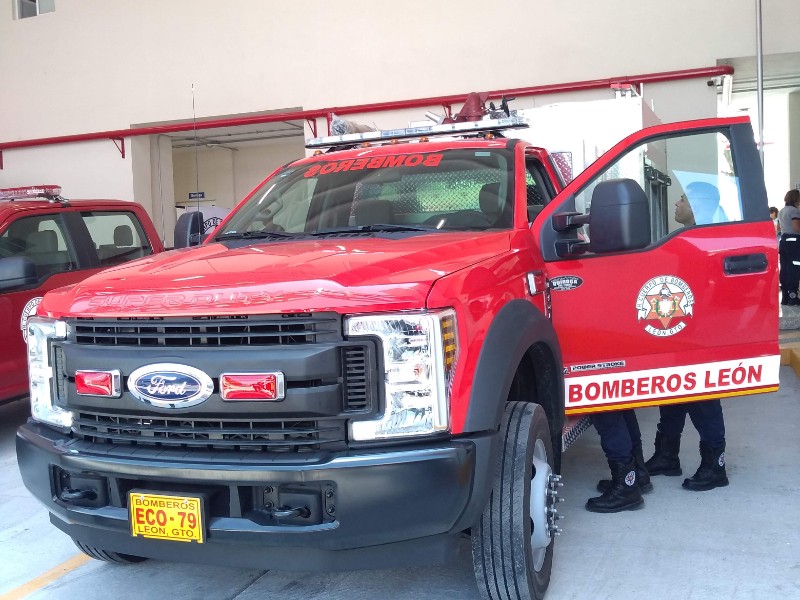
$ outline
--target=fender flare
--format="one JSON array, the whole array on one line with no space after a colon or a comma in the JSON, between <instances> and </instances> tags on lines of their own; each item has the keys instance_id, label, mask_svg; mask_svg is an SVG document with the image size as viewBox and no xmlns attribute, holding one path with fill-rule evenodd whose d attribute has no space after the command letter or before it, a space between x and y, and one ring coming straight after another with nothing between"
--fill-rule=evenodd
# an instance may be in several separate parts
<instances>
[{"instance_id":1,"label":"fender flare","mask_svg":"<svg viewBox=\"0 0 800 600\"><path fill-rule=\"evenodd\" d=\"M563 405L563 369L558 338L552 324L536 307L526 300L516 299L504 305L490 325L481 348L474 377L467 414L464 425L464 432L472 432L496 430L502 417L504 404L508 396L516 369L531 346L543 342L550 350L554 358L558 385L558 402Z\"/></svg>"}]
</instances>

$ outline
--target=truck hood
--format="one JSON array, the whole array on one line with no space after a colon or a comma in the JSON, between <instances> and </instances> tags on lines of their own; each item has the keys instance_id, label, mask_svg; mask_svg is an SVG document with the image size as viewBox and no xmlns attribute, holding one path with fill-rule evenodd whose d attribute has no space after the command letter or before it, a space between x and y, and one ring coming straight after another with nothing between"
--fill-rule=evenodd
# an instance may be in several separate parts
<instances>
[{"instance_id":1,"label":"truck hood","mask_svg":"<svg viewBox=\"0 0 800 600\"><path fill-rule=\"evenodd\" d=\"M439 232L398 238L389 236L357 238L333 238L260 243L233 249L219 243L162 253L101 272L76 285L48 292L37 313L54 317L73 316L167 316L253 314L331 310L344 313L353 312L421 309L425 307L427 295L437 279L510 249L510 232L454 233Z\"/></svg>"}]
</instances>

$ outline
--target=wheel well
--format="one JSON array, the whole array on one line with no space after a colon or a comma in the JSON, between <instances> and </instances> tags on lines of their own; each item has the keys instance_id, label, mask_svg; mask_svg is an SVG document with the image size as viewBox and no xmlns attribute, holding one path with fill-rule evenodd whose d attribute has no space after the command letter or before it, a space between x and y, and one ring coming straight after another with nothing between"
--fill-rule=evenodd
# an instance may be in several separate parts
<instances>
[{"instance_id":1,"label":"wheel well","mask_svg":"<svg viewBox=\"0 0 800 600\"><path fill-rule=\"evenodd\" d=\"M547 416L553 443L560 449L561 445L561 438L564 422L564 407L560 383L562 375L557 362L551 350L545 343L539 342L530 347L523 356L514 375L507 400L514 401L534 402L542 406Z\"/></svg>"}]
</instances>

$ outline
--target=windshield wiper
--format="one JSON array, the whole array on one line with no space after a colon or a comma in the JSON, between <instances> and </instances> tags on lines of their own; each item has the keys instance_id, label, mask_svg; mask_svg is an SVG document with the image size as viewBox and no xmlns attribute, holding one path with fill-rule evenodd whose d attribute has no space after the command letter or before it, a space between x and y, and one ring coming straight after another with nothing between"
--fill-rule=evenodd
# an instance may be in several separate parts
<instances>
[{"instance_id":1,"label":"windshield wiper","mask_svg":"<svg viewBox=\"0 0 800 600\"><path fill-rule=\"evenodd\" d=\"M215 241L219 241L243 239L267 239L271 238L276 239L282 239L294 237L294 234L285 232L269 231L246 231L242 232L227 232L214 237Z\"/></svg>"},{"instance_id":2,"label":"windshield wiper","mask_svg":"<svg viewBox=\"0 0 800 600\"><path fill-rule=\"evenodd\" d=\"M312 232L310 235L319 236L340 234L341 233L381 232L425 232L436 231L436 228L424 226L403 225L393 224L369 224L369 225L335 228Z\"/></svg>"}]
</instances>

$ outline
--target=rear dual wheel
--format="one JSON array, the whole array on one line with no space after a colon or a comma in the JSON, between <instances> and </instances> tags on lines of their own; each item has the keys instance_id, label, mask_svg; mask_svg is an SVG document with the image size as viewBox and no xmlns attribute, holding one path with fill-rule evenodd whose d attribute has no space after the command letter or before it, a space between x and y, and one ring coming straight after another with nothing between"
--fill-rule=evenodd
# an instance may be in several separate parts
<instances>
[{"instance_id":1,"label":"rear dual wheel","mask_svg":"<svg viewBox=\"0 0 800 600\"><path fill-rule=\"evenodd\" d=\"M480 596L486 600L539 600L543 598L549 584L553 557L554 537L557 533L555 504L560 477L553 473L554 456L546 414L541 406L524 402L509 402L506 406L500 430L503 445L489 501L479 522L471 531L473 563Z\"/></svg>"}]
</instances>

